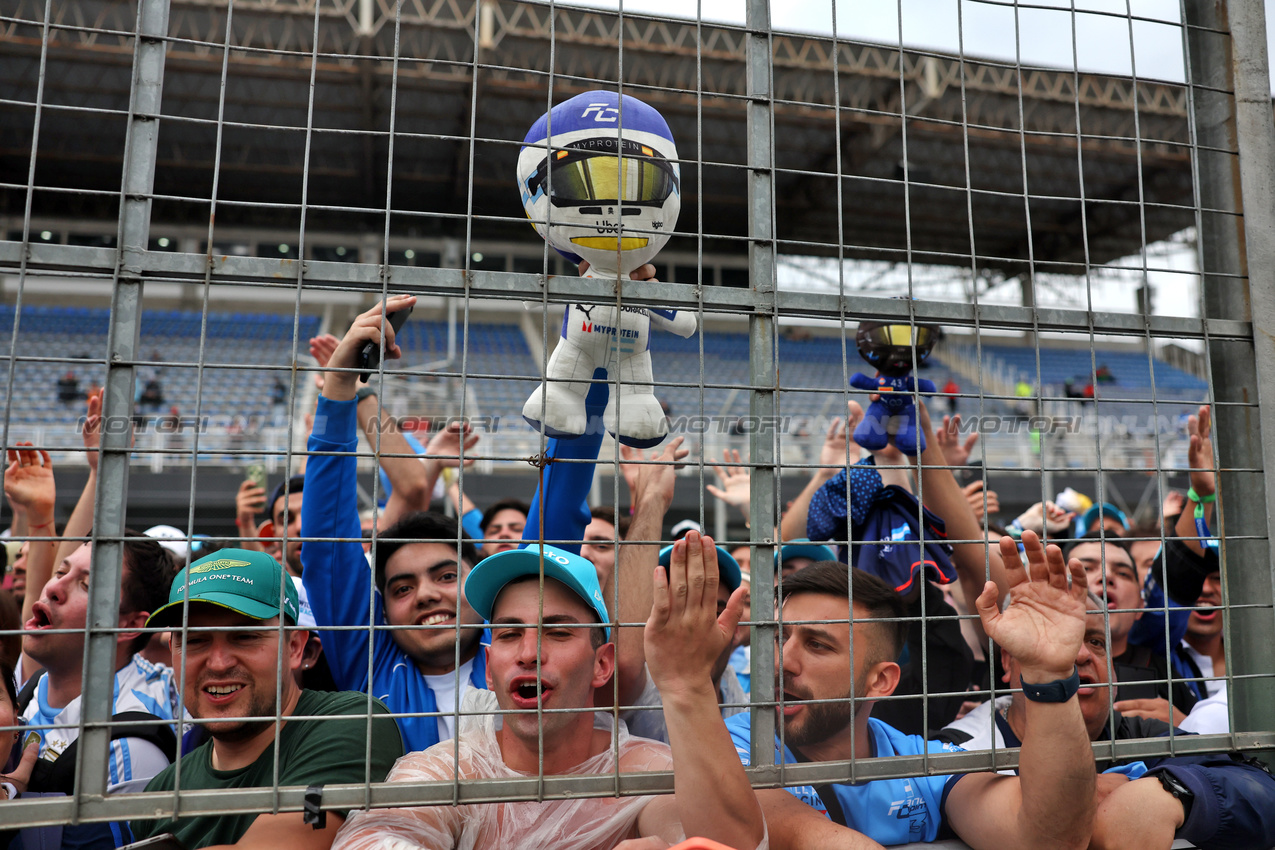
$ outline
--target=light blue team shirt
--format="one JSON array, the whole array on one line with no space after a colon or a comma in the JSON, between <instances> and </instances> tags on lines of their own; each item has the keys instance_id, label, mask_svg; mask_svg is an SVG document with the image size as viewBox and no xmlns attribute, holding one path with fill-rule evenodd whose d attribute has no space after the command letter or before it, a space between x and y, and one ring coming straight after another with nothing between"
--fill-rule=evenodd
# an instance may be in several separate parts
<instances>
[{"instance_id":1,"label":"light blue team shirt","mask_svg":"<svg viewBox=\"0 0 1275 850\"><path fill-rule=\"evenodd\" d=\"M849 827L884 845L929 842L937 839L943 827L943 810L948 793L964 774L875 780L855 784L832 784ZM903 733L874 718L868 718L874 757L962 751L960 747ZM742 763L746 766L750 764L750 741L751 713L746 712L725 719ZM814 787L807 785L784 789L826 816L827 808ZM776 737L776 763L795 764L800 762L788 747L781 747Z\"/></svg>"}]
</instances>

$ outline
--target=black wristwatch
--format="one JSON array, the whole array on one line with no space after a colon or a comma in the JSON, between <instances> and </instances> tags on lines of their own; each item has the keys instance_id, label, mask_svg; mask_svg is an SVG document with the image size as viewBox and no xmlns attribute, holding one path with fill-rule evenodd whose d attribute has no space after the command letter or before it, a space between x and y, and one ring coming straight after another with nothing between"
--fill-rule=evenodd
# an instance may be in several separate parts
<instances>
[{"instance_id":1,"label":"black wristwatch","mask_svg":"<svg viewBox=\"0 0 1275 850\"><path fill-rule=\"evenodd\" d=\"M1051 703L1064 703L1077 693L1080 683L1078 670L1073 667L1073 673L1068 678L1040 684L1032 684L1025 681L1021 682L1024 696L1028 699L1036 702Z\"/></svg>"},{"instance_id":2,"label":"black wristwatch","mask_svg":"<svg viewBox=\"0 0 1275 850\"><path fill-rule=\"evenodd\" d=\"M1166 791L1178 800L1184 809L1184 825L1189 818L1195 797L1194 793L1179 780L1169 770L1161 770L1155 774Z\"/></svg>"},{"instance_id":3,"label":"black wristwatch","mask_svg":"<svg viewBox=\"0 0 1275 850\"><path fill-rule=\"evenodd\" d=\"M356 391L356 400L360 403L370 397L376 396L376 391L370 386L363 386Z\"/></svg>"}]
</instances>

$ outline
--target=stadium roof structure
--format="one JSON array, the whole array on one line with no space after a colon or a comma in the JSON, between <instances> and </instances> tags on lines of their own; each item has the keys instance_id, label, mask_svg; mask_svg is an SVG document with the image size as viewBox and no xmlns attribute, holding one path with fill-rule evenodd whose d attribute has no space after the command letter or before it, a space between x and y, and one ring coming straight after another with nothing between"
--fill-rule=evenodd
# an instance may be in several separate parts
<instances>
[{"instance_id":1,"label":"stadium roof structure","mask_svg":"<svg viewBox=\"0 0 1275 850\"><path fill-rule=\"evenodd\" d=\"M699 231L706 251L743 254L747 249L746 28L509 0L404 0L396 23L395 0L321 0L264 0L182 0L172 0L153 215L156 221L207 223L216 167L217 224L297 224L304 191L307 229L383 231L388 197L391 234L474 235L539 243L523 214L513 176L519 141L548 104L594 88L622 87L665 113L684 161L680 247L694 251ZM780 253L843 256L970 267L973 244L978 268L1019 275L1027 266L1067 273L1124 256L1194 224L1186 85L1037 68L791 33L772 34L777 223ZM44 0L17 0L0 27L0 76L9 86L0 114L0 211L20 215L25 204L38 85L43 84L33 205L34 215L111 219L117 215L131 70L135 5L107 0L62 0L54 5L45 73L40 77Z\"/></svg>"}]
</instances>

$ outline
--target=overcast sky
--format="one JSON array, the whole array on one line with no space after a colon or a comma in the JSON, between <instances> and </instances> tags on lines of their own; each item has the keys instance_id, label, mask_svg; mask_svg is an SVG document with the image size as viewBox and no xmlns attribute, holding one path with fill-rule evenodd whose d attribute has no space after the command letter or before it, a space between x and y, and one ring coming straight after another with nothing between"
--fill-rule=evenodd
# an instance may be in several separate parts
<instances>
[{"instance_id":1,"label":"overcast sky","mask_svg":"<svg viewBox=\"0 0 1275 850\"><path fill-rule=\"evenodd\" d=\"M1001 0L837 0L836 27L842 37L952 52L963 52L970 56L1014 60L1018 51L1023 62L1129 76L1136 66L1138 76L1177 82L1184 81L1179 0L1033 0L1026 9ZM834 27L831 0L792 0L772 3L773 25L778 29L827 34ZM625 10L694 18L697 4L686 0L624 0ZM699 0L699 11L705 21L743 23L743 0ZM1275 3L1266 3L1268 56L1275 53ZM578 5L616 8L618 2L578 2ZM1270 87L1275 93L1275 72Z\"/></svg>"},{"instance_id":2,"label":"overcast sky","mask_svg":"<svg viewBox=\"0 0 1275 850\"><path fill-rule=\"evenodd\" d=\"M836 0L836 30L841 37L982 57L1094 72L1178 82L1185 82L1179 0L1030 0L1031 9L998 0ZM1198 316L1198 283L1193 236L1187 231L1170 240L1148 247L1145 272L1141 256L1130 257L1094 271L1089 278L1040 276L1037 281L1037 303L1133 313L1137 287L1148 280L1156 291L1154 313ZM837 291L842 274L847 287L879 291L906 291L909 280L917 297L970 300L968 270L951 267L904 266L857 261L847 262L840 273L834 260L791 257L780 262L780 286ZM771 0L774 28L823 35L833 31L832 0ZM624 0L624 10L693 18L697 8L695 0ZM705 21L743 24L744 0L699 0L698 11ZM982 303L1020 304L1019 284L1013 280L980 296ZM1275 54L1275 0L1268 0L1266 7L1268 58ZM617 1L594 0L576 5L617 8ZM1271 71L1271 90L1275 94L1275 70Z\"/></svg>"}]
</instances>

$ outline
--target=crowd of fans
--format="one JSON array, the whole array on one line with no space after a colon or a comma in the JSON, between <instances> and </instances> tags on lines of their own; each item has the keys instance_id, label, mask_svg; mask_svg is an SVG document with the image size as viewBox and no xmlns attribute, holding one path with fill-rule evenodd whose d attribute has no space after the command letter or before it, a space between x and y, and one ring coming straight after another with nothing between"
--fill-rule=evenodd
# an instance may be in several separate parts
<instances>
[{"instance_id":1,"label":"crowd of fans","mask_svg":"<svg viewBox=\"0 0 1275 850\"><path fill-rule=\"evenodd\" d=\"M1117 506L1041 503L1010 519L981 479L962 488L953 472L967 464L978 435L963 436L954 402L940 421L918 400L919 457L859 450L852 435L863 414L856 403L830 428L808 485L784 511L777 532L752 528L755 544L776 538L773 611L751 606L754 546L719 547L694 521L667 524L680 462L690 454L679 437L651 452L619 447L628 506L588 508L603 429L572 440L551 439L528 491L477 507L460 488L480 437L454 422L423 445L397 428L355 366L366 342L400 353L382 313L411 306L412 296L395 296L359 316L344 336L310 341L323 372L303 470L268 488L250 477L235 500L238 538L218 543L162 526L123 539L108 793L290 786L308 787L306 811L187 815L157 797L158 818L34 827L0 818L0 848L112 848L171 834L171 847L504 848L657 848L700 836L734 848L873 847L959 837L972 847L1169 847L1177 837L1209 849L1275 846L1275 781L1260 762L1236 753L1115 759L1094 742L1229 731L1219 551L1211 530L1217 489L1209 408L1190 418L1190 489L1152 522L1135 527ZM73 514L57 528L50 456L26 443L10 447L3 488L14 517L0 608L0 736L13 736L0 782L0 800L75 793L89 595L101 393L89 393L84 433L91 474ZM351 809L323 805L324 785L618 774L671 770L672 795L550 795L552 799ZM1016 759L953 775L863 780L854 767L871 758L1018 747ZM773 711L775 765L839 763L826 781L753 789L746 770L771 744L754 739L751 687ZM750 517L748 460L729 452L708 492ZM381 506L361 514L355 466L360 432L379 452ZM774 673L751 669L753 636L774 637ZM609 388L596 382L587 403L598 421ZM452 510L430 510L437 486Z\"/></svg>"}]
</instances>

